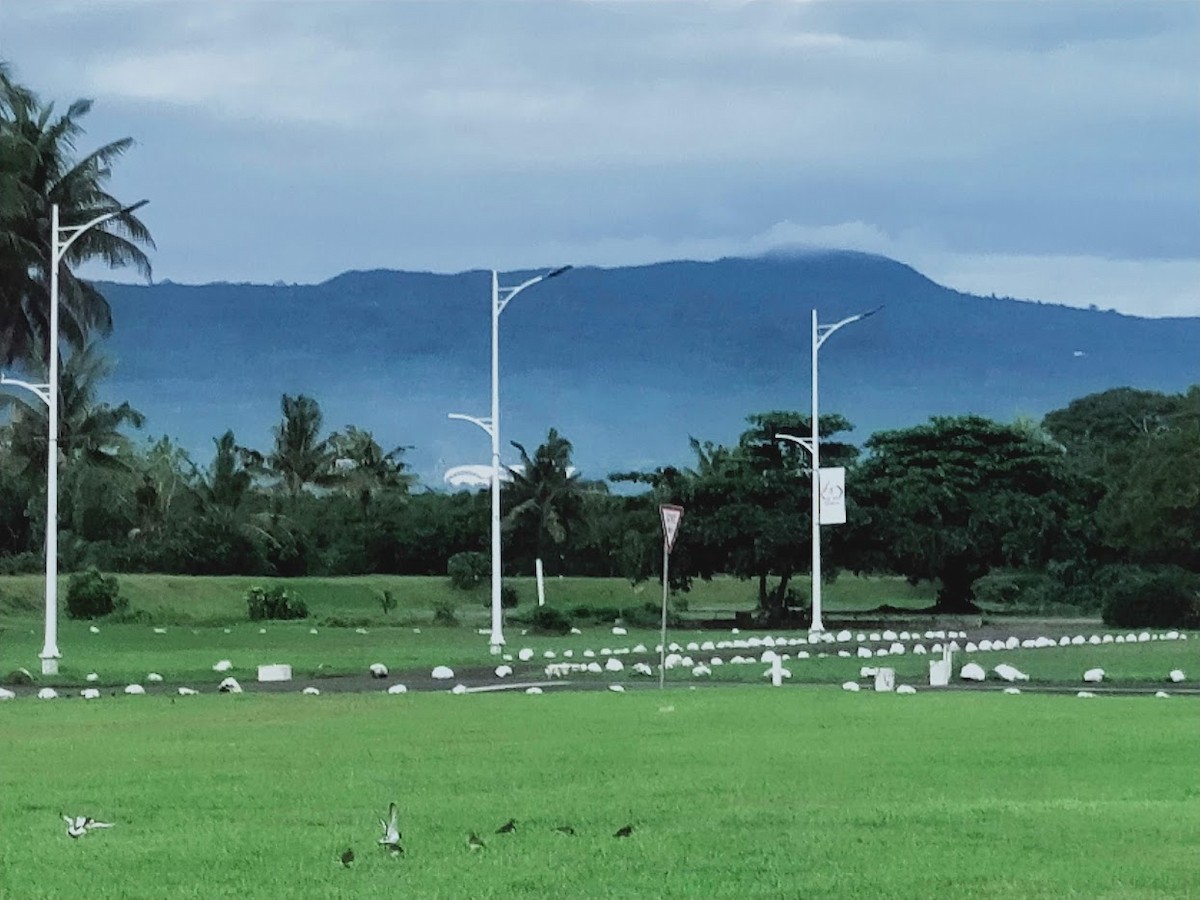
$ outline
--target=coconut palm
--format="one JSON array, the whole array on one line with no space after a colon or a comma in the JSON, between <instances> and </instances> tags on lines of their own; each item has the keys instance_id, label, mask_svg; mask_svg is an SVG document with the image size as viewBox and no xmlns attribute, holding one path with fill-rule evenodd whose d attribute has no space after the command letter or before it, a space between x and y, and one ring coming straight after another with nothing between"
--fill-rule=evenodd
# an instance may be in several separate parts
<instances>
[{"instance_id":1,"label":"coconut palm","mask_svg":"<svg viewBox=\"0 0 1200 900\"><path fill-rule=\"evenodd\" d=\"M324 417L316 400L305 395L291 396L284 394L281 401L283 420L275 429L275 449L263 460L266 473L277 478L280 486L294 499L309 485L327 485L333 480L334 451L329 440L320 437Z\"/></svg>"},{"instance_id":2,"label":"coconut palm","mask_svg":"<svg viewBox=\"0 0 1200 900\"><path fill-rule=\"evenodd\" d=\"M127 206L104 190L115 162L134 144L130 137L111 142L77 159L74 145L83 131L81 121L91 109L91 100L75 100L62 115L56 115L53 103L43 104L31 91L13 82L7 70L0 69L0 177L5 186L0 204L0 358L4 362L46 360L49 349L49 270L51 255L51 205L59 205L60 225L82 224L104 214L121 211ZM81 348L90 334L110 331L111 313L107 302L95 287L73 275L72 267L97 259L112 267L132 266L149 279L152 267L142 247L153 247L153 240L142 222L127 210L82 234L66 253L59 271L60 329L69 346Z\"/></svg>"},{"instance_id":3,"label":"coconut palm","mask_svg":"<svg viewBox=\"0 0 1200 900\"><path fill-rule=\"evenodd\" d=\"M370 432L348 425L345 431L333 434L329 440L333 455L337 484L348 494L357 498L365 517L373 497L379 491L392 490L407 491L415 479L401 458L408 447L398 447L386 453Z\"/></svg>"}]
</instances>

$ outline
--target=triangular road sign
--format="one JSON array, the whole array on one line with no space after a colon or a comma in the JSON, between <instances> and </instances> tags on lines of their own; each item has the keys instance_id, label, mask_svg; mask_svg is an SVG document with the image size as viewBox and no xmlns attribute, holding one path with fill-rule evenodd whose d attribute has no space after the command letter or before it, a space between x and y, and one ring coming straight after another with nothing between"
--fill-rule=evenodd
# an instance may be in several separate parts
<instances>
[{"instance_id":1,"label":"triangular road sign","mask_svg":"<svg viewBox=\"0 0 1200 900\"><path fill-rule=\"evenodd\" d=\"M659 507L663 530L668 552L672 551L684 510L683 507L676 505L664 504Z\"/></svg>"}]
</instances>

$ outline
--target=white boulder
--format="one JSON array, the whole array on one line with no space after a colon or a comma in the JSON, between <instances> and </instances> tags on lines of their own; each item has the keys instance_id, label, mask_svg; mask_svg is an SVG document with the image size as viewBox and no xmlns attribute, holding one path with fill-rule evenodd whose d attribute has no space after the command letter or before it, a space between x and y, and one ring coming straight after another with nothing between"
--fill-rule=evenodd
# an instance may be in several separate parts
<instances>
[{"instance_id":1,"label":"white boulder","mask_svg":"<svg viewBox=\"0 0 1200 900\"><path fill-rule=\"evenodd\" d=\"M847 681L842 684L842 688L844 691L855 692L859 692L861 689L860 685L854 681Z\"/></svg>"},{"instance_id":2,"label":"white boulder","mask_svg":"<svg viewBox=\"0 0 1200 900\"><path fill-rule=\"evenodd\" d=\"M372 678L382 679L387 677L389 673L388 667L382 663L376 662L369 665L369 672Z\"/></svg>"},{"instance_id":3,"label":"white boulder","mask_svg":"<svg viewBox=\"0 0 1200 900\"><path fill-rule=\"evenodd\" d=\"M1170 681L1177 683L1183 682L1185 679L1185 675L1183 671L1179 669L1174 669L1169 674Z\"/></svg>"},{"instance_id":4,"label":"white boulder","mask_svg":"<svg viewBox=\"0 0 1200 900\"><path fill-rule=\"evenodd\" d=\"M1023 681L1029 681L1029 676L1019 670L1015 667L1005 663L1001 663L994 667L992 671L1003 680L1008 682Z\"/></svg>"},{"instance_id":5,"label":"white boulder","mask_svg":"<svg viewBox=\"0 0 1200 900\"><path fill-rule=\"evenodd\" d=\"M58 698L58 693L52 688L46 687L39 690L37 695L38 699L46 700Z\"/></svg>"},{"instance_id":6,"label":"white boulder","mask_svg":"<svg viewBox=\"0 0 1200 900\"><path fill-rule=\"evenodd\" d=\"M398 683L388 686L387 693L391 695L407 694L407 687L403 684Z\"/></svg>"},{"instance_id":7,"label":"white boulder","mask_svg":"<svg viewBox=\"0 0 1200 900\"><path fill-rule=\"evenodd\" d=\"M1099 683L1103 681L1105 676L1105 671L1101 668L1093 668L1086 671L1083 675L1083 680L1088 683Z\"/></svg>"},{"instance_id":8,"label":"white boulder","mask_svg":"<svg viewBox=\"0 0 1200 900\"><path fill-rule=\"evenodd\" d=\"M95 688L86 688L81 691L81 697L86 700L92 700L100 698L100 691Z\"/></svg>"},{"instance_id":9,"label":"white boulder","mask_svg":"<svg viewBox=\"0 0 1200 900\"><path fill-rule=\"evenodd\" d=\"M144 687L139 684L129 684L124 689L124 693L128 695L143 695L146 693Z\"/></svg>"},{"instance_id":10,"label":"white boulder","mask_svg":"<svg viewBox=\"0 0 1200 900\"><path fill-rule=\"evenodd\" d=\"M986 674L982 666L975 663L969 663L962 666L960 673L960 679L970 681L981 682L985 680Z\"/></svg>"},{"instance_id":11,"label":"white boulder","mask_svg":"<svg viewBox=\"0 0 1200 900\"><path fill-rule=\"evenodd\" d=\"M222 680L218 686L219 693L242 693L242 689L237 680L232 677L227 677Z\"/></svg>"},{"instance_id":12,"label":"white boulder","mask_svg":"<svg viewBox=\"0 0 1200 900\"><path fill-rule=\"evenodd\" d=\"M215 672L221 673L229 671L233 666L232 662L226 658L215 663L212 668Z\"/></svg>"},{"instance_id":13,"label":"white boulder","mask_svg":"<svg viewBox=\"0 0 1200 900\"><path fill-rule=\"evenodd\" d=\"M454 677L454 672L449 666L439 665L434 668L431 672L431 677L437 680L447 680Z\"/></svg>"},{"instance_id":14,"label":"white boulder","mask_svg":"<svg viewBox=\"0 0 1200 900\"><path fill-rule=\"evenodd\" d=\"M178 695L183 696L190 696L197 695L198 691L189 687L184 686L180 686L177 690Z\"/></svg>"}]
</instances>

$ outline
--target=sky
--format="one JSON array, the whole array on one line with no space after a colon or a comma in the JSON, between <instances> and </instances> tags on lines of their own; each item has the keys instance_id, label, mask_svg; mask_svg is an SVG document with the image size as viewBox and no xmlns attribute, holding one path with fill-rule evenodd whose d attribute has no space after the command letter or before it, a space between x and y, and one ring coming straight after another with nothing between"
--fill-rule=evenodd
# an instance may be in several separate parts
<instances>
[{"instance_id":1,"label":"sky","mask_svg":"<svg viewBox=\"0 0 1200 900\"><path fill-rule=\"evenodd\" d=\"M48 100L96 99L79 150L128 135L138 142L113 174L112 191L123 200L151 199L141 216L155 236L154 278L189 283L228 281L315 283L350 269L501 270L564 264L614 266L678 259L708 260L798 246L864 250L888 255L955 289L1155 316L1200 316L1200 2L1095 0L736 2L356 2L352 0L0 0L0 52L20 80Z\"/></svg>"}]
</instances>

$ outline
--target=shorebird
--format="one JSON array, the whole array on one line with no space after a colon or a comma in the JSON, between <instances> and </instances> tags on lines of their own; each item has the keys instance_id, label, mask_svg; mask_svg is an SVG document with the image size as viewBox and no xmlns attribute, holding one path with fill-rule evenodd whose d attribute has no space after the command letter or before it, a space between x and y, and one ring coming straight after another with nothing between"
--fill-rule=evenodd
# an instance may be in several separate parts
<instances>
[{"instance_id":1,"label":"shorebird","mask_svg":"<svg viewBox=\"0 0 1200 900\"><path fill-rule=\"evenodd\" d=\"M514 832L516 828L516 824L515 819L510 818L507 822L497 829L496 834L505 834Z\"/></svg>"},{"instance_id":2,"label":"shorebird","mask_svg":"<svg viewBox=\"0 0 1200 900\"><path fill-rule=\"evenodd\" d=\"M469 835L467 843L469 848L472 852L484 849L485 845L483 842L473 830Z\"/></svg>"},{"instance_id":3,"label":"shorebird","mask_svg":"<svg viewBox=\"0 0 1200 900\"><path fill-rule=\"evenodd\" d=\"M402 836L398 829L398 814L396 804L391 802L388 809L388 818L379 820L384 833L379 839L378 843L387 849L394 857L404 852L400 842Z\"/></svg>"},{"instance_id":4,"label":"shorebird","mask_svg":"<svg viewBox=\"0 0 1200 900\"><path fill-rule=\"evenodd\" d=\"M68 816L64 814L61 816L66 823L68 836L77 839L87 834L90 830L98 828L112 828L112 823L105 823L96 821L89 816Z\"/></svg>"},{"instance_id":5,"label":"shorebird","mask_svg":"<svg viewBox=\"0 0 1200 900\"><path fill-rule=\"evenodd\" d=\"M633 831L633 826L630 824L619 829L615 832L614 837L621 838L630 836Z\"/></svg>"}]
</instances>

